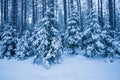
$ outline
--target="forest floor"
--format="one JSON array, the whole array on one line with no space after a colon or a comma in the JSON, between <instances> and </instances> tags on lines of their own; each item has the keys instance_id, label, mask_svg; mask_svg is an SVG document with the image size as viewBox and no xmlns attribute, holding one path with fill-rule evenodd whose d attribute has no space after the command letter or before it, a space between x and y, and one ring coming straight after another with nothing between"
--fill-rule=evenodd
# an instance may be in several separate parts
<instances>
[{"instance_id":1,"label":"forest floor","mask_svg":"<svg viewBox=\"0 0 120 80\"><path fill-rule=\"evenodd\" d=\"M54 65L49 69L44 68L42 65L34 65L32 64L33 58L28 59L24 61L18 61L14 59L8 60L5 59L1 60L0 61L0 80L120 80L120 59L113 60L115 61L111 63L109 62L105 62L105 59L101 58L97 59L98 58L94 59L87 58L85 57L80 55L74 56L69 56L69 57L65 55L64 57L63 55L63 62L60 64Z\"/></svg>"}]
</instances>

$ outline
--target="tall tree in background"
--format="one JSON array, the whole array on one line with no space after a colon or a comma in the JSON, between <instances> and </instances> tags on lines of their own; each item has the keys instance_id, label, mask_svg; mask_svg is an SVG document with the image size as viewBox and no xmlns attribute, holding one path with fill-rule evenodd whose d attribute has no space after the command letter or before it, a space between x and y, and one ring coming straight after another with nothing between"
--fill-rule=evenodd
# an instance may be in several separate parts
<instances>
[{"instance_id":1,"label":"tall tree in background","mask_svg":"<svg viewBox=\"0 0 120 80\"><path fill-rule=\"evenodd\" d=\"M3 28L4 17L3 14L4 16L3 11L3 0L1 0L1 25L2 27L0 28Z\"/></svg>"},{"instance_id":2,"label":"tall tree in background","mask_svg":"<svg viewBox=\"0 0 120 80\"><path fill-rule=\"evenodd\" d=\"M11 13L12 17L12 21L11 25L14 26L18 27L17 26L17 0L12 0L12 15Z\"/></svg>"},{"instance_id":3,"label":"tall tree in background","mask_svg":"<svg viewBox=\"0 0 120 80\"><path fill-rule=\"evenodd\" d=\"M27 0L24 0L24 30L26 30L26 29L27 24L26 26L27 22L26 24L27 20Z\"/></svg>"},{"instance_id":4,"label":"tall tree in background","mask_svg":"<svg viewBox=\"0 0 120 80\"><path fill-rule=\"evenodd\" d=\"M81 0L77 0L77 9L79 18L79 22L81 27L81 30L83 30L83 24L82 19L81 6Z\"/></svg>"},{"instance_id":5,"label":"tall tree in background","mask_svg":"<svg viewBox=\"0 0 120 80\"><path fill-rule=\"evenodd\" d=\"M114 15L113 13L114 16L114 20L113 18L114 23L114 27L116 31L116 0L113 0L114 6L113 5L113 9Z\"/></svg>"},{"instance_id":6,"label":"tall tree in background","mask_svg":"<svg viewBox=\"0 0 120 80\"><path fill-rule=\"evenodd\" d=\"M68 17L66 18L70 18L70 0L67 0L67 7L68 15L67 13Z\"/></svg>"},{"instance_id":7,"label":"tall tree in background","mask_svg":"<svg viewBox=\"0 0 120 80\"><path fill-rule=\"evenodd\" d=\"M35 0L32 0L32 20L33 26L36 22L35 21Z\"/></svg>"},{"instance_id":8,"label":"tall tree in background","mask_svg":"<svg viewBox=\"0 0 120 80\"><path fill-rule=\"evenodd\" d=\"M114 19L113 14L113 4L112 0L108 0L109 12L109 23L111 27L111 30L114 30L114 24L113 17Z\"/></svg>"},{"instance_id":9,"label":"tall tree in background","mask_svg":"<svg viewBox=\"0 0 120 80\"><path fill-rule=\"evenodd\" d=\"M103 3L103 0L98 0L98 20L101 27L103 28L104 24L103 19L103 5L102 7Z\"/></svg>"},{"instance_id":10,"label":"tall tree in background","mask_svg":"<svg viewBox=\"0 0 120 80\"><path fill-rule=\"evenodd\" d=\"M37 15L39 14L37 14L38 12L38 7L37 9L38 1L39 0L32 0L32 21L34 25L37 21L38 17Z\"/></svg>"},{"instance_id":11,"label":"tall tree in background","mask_svg":"<svg viewBox=\"0 0 120 80\"><path fill-rule=\"evenodd\" d=\"M4 0L4 23L5 25L8 21L8 0Z\"/></svg>"},{"instance_id":12,"label":"tall tree in background","mask_svg":"<svg viewBox=\"0 0 120 80\"><path fill-rule=\"evenodd\" d=\"M27 5L26 4L27 0L22 0L21 5L21 20L22 24L20 25L22 25L21 30L22 33L26 28L26 22L27 14L26 16L27 12L26 9L27 11Z\"/></svg>"},{"instance_id":13,"label":"tall tree in background","mask_svg":"<svg viewBox=\"0 0 120 80\"><path fill-rule=\"evenodd\" d=\"M88 27L90 25L91 21L89 20L92 20L92 13L93 9L92 4L92 0L87 0L87 25L89 25L85 27Z\"/></svg>"},{"instance_id":14,"label":"tall tree in background","mask_svg":"<svg viewBox=\"0 0 120 80\"><path fill-rule=\"evenodd\" d=\"M37 15L38 11L37 7L38 5L38 0L35 0L35 19L36 23L38 18L37 19L38 15L37 17L38 13Z\"/></svg>"},{"instance_id":15,"label":"tall tree in background","mask_svg":"<svg viewBox=\"0 0 120 80\"><path fill-rule=\"evenodd\" d=\"M67 26L67 9L66 0L63 0L64 12L64 19L65 29Z\"/></svg>"},{"instance_id":16,"label":"tall tree in background","mask_svg":"<svg viewBox=\"0 0 120 80\"><path fill-rule=\"evenodd\" d=\"M46 10L46 0L42 0L42 17L44 18Z\"/></svg>"}]
</instances>

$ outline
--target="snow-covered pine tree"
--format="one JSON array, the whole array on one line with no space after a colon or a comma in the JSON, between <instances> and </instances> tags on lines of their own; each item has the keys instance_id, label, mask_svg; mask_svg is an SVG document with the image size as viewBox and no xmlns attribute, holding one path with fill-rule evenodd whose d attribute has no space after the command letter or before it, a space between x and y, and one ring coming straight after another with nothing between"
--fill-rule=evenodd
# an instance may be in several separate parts
<instances>
[{"instance_id":1,"label":"snow-covered pine tree","mask_svg":"<svg viewBox=\"0 0 120 80\"><path fill-rule=\"evenodd\" d=\"M85 56L91 57L98 56L104 56L109 58L113 58L113 56L117 54L119 55L120 53L120 46L119 44L120 42L115 39L110 35L115 33L113 32L115 31L110 30L111 26L107 22L102 30L98 23L97 18L97 16L95 12L93 11L92 10L90 17L89 15L88 23L86 29L83 33L82 42L83 40L83 46L85 50L86 51Z\"/></svg>"},{"instance_id":2,"label":"snow-covered pine tree","mask_svg":"<svg viewBox=\"0 0 120 80\"><path fill-rule=\"evenodd\" d=\"M45 18L42 19L42 24L43 22L42 26L39 27L39 25L36 27L33 33L32 40L34 48L34 53L36 56L34 60L34 63L38 63L38 64L42 63L46 68L50 68L51 64L55 63L59 63L61 59L61 50L62 52L61 48L62 44L61 46L61 40L59 36L59 32L58 32L56 24L57 24L57 20L56 22L55 18L53 18L54 13L48 10L45 15Z\"/></svg>"},{"instance_id":3,"label":"snow-covered pine tree","mask_svg":"<svg viewBox=\"0 0 120 80\"><path fill-rule=\"evenodd\" d=\"M14 50L16 47L17 40L16 42L17 38L16 37L16 30L14 26L5 25L4 28L4 32L1 36L0 47L0 58L4 58L5 57L9 59L15 55L15 51Z\"/></svg>"},{"instance_id":4,"label":"snow-covered pine tree","mask_svg":"<svg viewBox=\"0 0 120 80\"><path fill-rule=\"evenodd\" d=\"M19 39L17 39L17 43L15 51L16 53L16 58L20 60L23 60L28 58L33 55L32 49L30 41L30 32L29 31L25 31L24 35Z\"/></svg>"},{"instance_id":5,"label":"snow-covered pine tree","mask_svg":"<svg viewBox=\"0 0 120 80\"><path fill-rule=\"evenodd\" d=\"M77 54L75 51L76 48L79 48L79 43L81 38L80 34L80 30L78 18L76 13L74 12L73 12L70 18L67 23L67 27L65 35L65 40L66 42L65 43L67 44L67 48L70 49L69 55L70 54Z\"/></svg>"},{"instance_id":6,"label":"snow-covered pine tree","mask_svg":"<svg viewBox=\"0 0 120 80\"><path fill-rule=\"evenodd\" d=\"M90 57L91 57L101 54L101 51L104 47L103 43L101 43L100 38L101 31L101 27L99 26L96 13L93 11L91 11L90 15L88 17L88 21L86 26L87 26L83 33L82 41L83 41L82 45L85 50L85 56Z\"/></svg>"},{"instance_id":7,"label":"snow-covered pine tree","mask_svg":"<svg viewBox=\"0 0 120 80\"><path fill-rule=\"evenodd\" d=\"M110 34L114 34L114 31L110 30L110 26L109 23L106 23L104 27L102 32L101 33L101 41L104 45L104 49L103 53L104 51L103 55L108 58L113 58L116 54L119 55L120 55L120 41L116 40L117 39L112 38Z\"/></svg>"}]
</instances>

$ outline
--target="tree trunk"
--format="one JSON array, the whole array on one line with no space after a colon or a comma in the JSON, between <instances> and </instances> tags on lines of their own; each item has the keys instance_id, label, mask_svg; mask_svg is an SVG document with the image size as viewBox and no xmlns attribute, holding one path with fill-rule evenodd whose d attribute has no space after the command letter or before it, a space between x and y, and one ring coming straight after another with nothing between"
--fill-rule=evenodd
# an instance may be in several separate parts
<instances>
[{"instance_id":1,"label":"tree trunk","mask_svg":"<svg viewBox=\"0 0 120 80\"><path fill-rule=\"evenodd\" d=\"M36 0L35 5L35 22L37 22L37 11L38 13L37 8L37 4L38 6L37 1L39 0Z\"/></svg>"},{"instance_id":2,"label":"tree trunk","mask_svg":"<svg viewBox=\"0 0 120 80\"><path fill-rule=\"evenodd\" d=\"M22 29L26 30L26 25L27 27L26 23L27 19L26 20L27 16L28 15L26 15L27 13L26 9L27 11L27 7L26 3L27 5L27 0L24 0L24 28Z\"/></svg>"},{"instance_id":3,"label":"tree trunk","mask_svg":"<svg viewBox=\"0 0 120 80\"><path fill-rule=\"evenodd\" d=\"M69 20L70 16L70 0L68 0L67 5L68 3L68 8L67 6L68 10L68 15L67 13L68 17L67 17Z\"/></svg>"},{"instance_id":4,"label":"tree trunk","mask_svg":"<svg viewBox=\"0 0 120 80\"><path fill-rule=\"evenodd\" d=\"M12 0L12 15L11 13L12 17L12 26L16 26L17 28L17 0Z\"/></svg>"},{"instance_id":5,"label":"tree trunk","mask_svg":"<svg viewBox=\"0 0 120 80\"><path fill-rule=\"evenodd\" d=\"M79 22L81 27L81 31L83 31L83 27L82 20L81 7L81 1L79 0L77 0L77 10L79 18Z\"/></svg>"},{"instance_id":6,"label":"tree trunk","mask_svg":"<svg viewBox=\"0 0 120 80\"><path fill-rule=\"evenodd\" d=\"M3 28L4 19L3 15L4 17L3 12L3 0L1 0L1 28Z\"/></svg>"},{"instance_id":7,"label":"tree trunk","mask_svg":"<svg viewBox=\"0 0 120 80\"><path fill-rule=\"evenodd\" d=\"M46 0L42 0L42 17L44 18L45 17L46 7Z\"/></svg>"},{"instance_id":8,"label":"tree trunk","mask_svg":"<svg viewBox=\"0 0 120 80\"><path fill-rule=\"evenodd\" d=\"M8 0L4 0L4 23L5 25L8 21Z\"/></svg>"},{"instance_id":9,"label":"tree trunk","mask_svg":"<svg viewBox=\"0 0 120 80\"><path fill-rule=\"evenodd\" d=\"M24 22L23 19L23 0L21 0L21 27L19 29L19 36L18 37L20 38L22 34L22 30L24 25L23 22Z\"/></svg>"},{"instance_id":10,"label":"tree trunk","mask_svg":"<svg viewBox=\"0 0 120 80\"><path fill-rule=\"evenodd\" d=\"M108 0L109 12L109 23L111 27L111 30L114 30L113 23L113 4L112 0Z\"/></svg>"},{"instance_id":11,"label":"tree trunk","mask_svg":"<svg viewBox=\"0 0 120 80\"><path fill-rule=\"evenodd\" d=\"M18 30L20 30L19 33L19 37L23 35L23 33L26 29L26 28L27 24L26 26L27 22L26 24L27 20L27 4L26 6L27 0L22 0L21 3L21 28Z\"/></svg>"},{"instance_id":12,"label":"tree trunk","mask_svg":"<svg viewBox=\"0 0 120 80\"><path fill-rule=\"evenodd\" d=\"M67 27L67 11L66 0L63 0L64 12L64 18L65 30Z\"/></svg>"},{"instance_id":13,"label":"tree trunk","mask_svg":"<svg viewBox=\"0 0 120 80\"><path fill-rule=\"evenodd\" d=\"M33 26L35 23L35 4L34 0L32 0L32 20Z\"/></svg>"},{"instance_id":14,"label":"tree trunk","mask_svg":"<svg viewBox=\"0 0 120 80\"><path fill-rule=\"evenodd\" d=\"M103 9L102 4L102 0L98 0L98 20L101 27L103 28L104 24L103 19Z\"/></svg>"},{"instance_id":15,"label":"tree trunk","mask_svg":"<svg viewBox=\"0 0 120 80\"><path fill-rule=\"evenodd\" d=\"M113 9L114 7L114 15L113 13L114 17L114 21L113 19L114 23L114 30L116 30L116 0L114 0L113 4L114 3Z\"/></svg>"}]
</instances>

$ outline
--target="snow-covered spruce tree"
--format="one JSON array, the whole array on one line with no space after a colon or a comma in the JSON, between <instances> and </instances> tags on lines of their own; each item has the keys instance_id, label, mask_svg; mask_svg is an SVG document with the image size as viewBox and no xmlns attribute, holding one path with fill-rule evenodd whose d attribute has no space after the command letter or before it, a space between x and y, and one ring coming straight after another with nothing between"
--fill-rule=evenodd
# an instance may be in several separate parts
<instances>
[{"instance_id":1,"label":"snow-covered spruce tree","mask_svg":"<svg viewBox=\"0 0 120 80\"><path fill-rule=\"evenodd\" d=\"M20 60L23 60L28 58L33 55L32 49L30 41L30 32L29 31L25 31L24 35L19 39L17 39L16 49L15 50L16 54L16 58Z\"/></svg>"},{"instance_id":2,"label":"snow-covered spruce tree","mask_svg":"<svg viewBox=\"0 0 120 80\"><path fill-rule=\"evenodd\" d=\"M69 54L74 54L72 55L77 54L75 51L76 48L79 48L79 44L81 37L79 32L80 30L78 18L76 13L74 12L73 12L70 18L67 23L67 27L65 35L65 41L67 42L65 42L67 46L67 47L70 51Z\"/></svg>"},{"instance_id":3,"label":"snow-covered spruce tree","mask_svg":"<svg viewBox=\"0 0 120 80\"><path fill-rule=\"evenodd\" d=\"M104 28L102 30L98 23L97 18L97 16L95 12L93 11L89 17L88 22L86 29L83 33L83 37L82 38L83 44L85 51L86 51L85 56L91 57L98 56L104 56L110 58L111 58L115 55L120 53L120 48L119 41L115 40L117 39L112 38L111 34L114 34L114 31L112 30L110 30L110 26L109 24L105 24Z\"/></svg>"},{"instance_id":4,"label":"snow-covered spruce tree","mask_svg":"<svg viewBox=\"0 0 120 80\"><path fill-rule=\"evenodd\" d=\"M15 51L14 50L16 47L16 41L17 43L16 39L17 41L16 35L16 31L15 27L7 25L5 25L4 28L4 32L1 36L0 47L0 58L4 58L5 57L9 59L15 55Z\"/></svg>"},{"instance_id":5,"label":"snow-covered spruce tree","mask_svg":"<svg viewBox=\"0 0 120 80\"><path fill-rule=\"evenodd\" d=\"M100 39L101 31L101 27L99 26L96 13L93 11L90 12L92 13L88 16L88 20L87 23L86 28L83 33L82 41L83 41L82 45L85 50L85 56L90 57L96 56L101 54L103 52L101 52L103 48L104 50L104 45L105 44L101 43Z\"/></svg>"},{"instance_id":6,"label":"snow-covered spruce tree","mask_svg":"<svg viewBox=\"0 0 120 80\"><path fill-rule=\"evenodd\" d=\"M117 39L112 38L111 34L114 34L114 31L112 30L110 30L110 26L109 23L106 23L102 32L101 33L101 41L104 45L104 49L103 53L104 51L103 55L108 58L112 58L116 55L120 55L120 41L115 40Z\"/></svg>"},{"instance_id":7,"label":"snow-covered spruce tree","mask_svg":"<svg viewBox=\"0 0 120 80\"><path fill-rule=\"evenodd\" d=\"M61 39L60 39L56 24L57 24L57 22L54 17L53 18L54 13L48 10L45 15L45 19L44 17L40 22L42 21L42 23L43 23L41 27L39 27L39 25L36 27L32 35L33 35L32 37L32 41L34 48L34 53L36 56L34 60L34 63L38 63L38 64L42 63L46 68L50 68L51 64L55 63L59 63L61 59Z\"/></svg>"}]
</instances>

